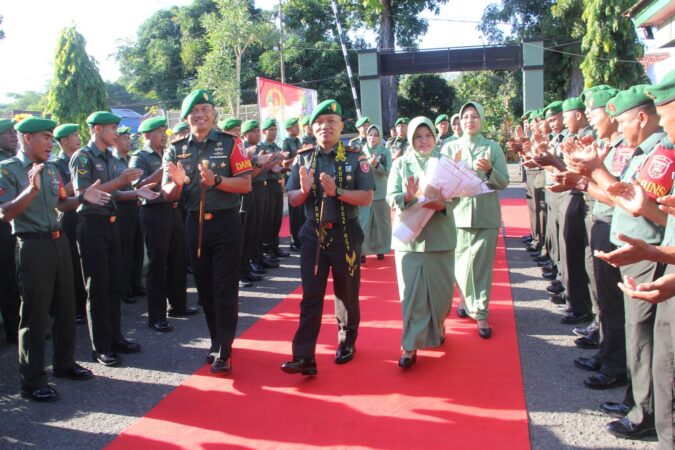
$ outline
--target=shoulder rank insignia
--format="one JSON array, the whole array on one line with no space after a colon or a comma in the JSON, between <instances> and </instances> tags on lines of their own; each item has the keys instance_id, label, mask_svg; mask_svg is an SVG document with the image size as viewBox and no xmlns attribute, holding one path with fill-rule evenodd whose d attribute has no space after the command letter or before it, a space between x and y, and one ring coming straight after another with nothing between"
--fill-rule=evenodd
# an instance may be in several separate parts
<instances>
[{"instance_id":1,"label":"shoulder rank insignia","mask_svg":"<svg viewBox=\"0 0 675 450\"><path fill-rule=\"evenodd\" d=\"M312 150L314 150L314 146L312 144L306 143L308 144L305 144L297 150L297 153L303 153Z\"/></svg>"},{"instance_id":2,"label":"shoulder rank insignia","mask_svg":"<svg viewBox=\"0 0 675 450\"><path fill-rule=\"evenodd\" d=\"M179 159L185 159L189 157L191 157L192 154L190 153L184 153L182 154L178 154L175 156Z\"/></svg>"}]
</instances>

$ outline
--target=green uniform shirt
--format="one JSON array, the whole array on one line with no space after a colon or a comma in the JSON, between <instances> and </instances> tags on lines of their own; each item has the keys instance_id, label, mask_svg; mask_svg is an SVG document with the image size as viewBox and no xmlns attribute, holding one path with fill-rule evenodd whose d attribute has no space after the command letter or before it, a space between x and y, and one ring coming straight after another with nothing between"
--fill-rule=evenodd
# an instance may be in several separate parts
<instances>
[{"instance_id":1,"label":"green uniform shirt","mask_svg":"<svg viewBox=\"0 0 675 450\"><path fill-rule=\"evenodd\" d=\"M473 170L475 163L478 159L487 158L488 150L492 168L489 175L482 171L476 169L476 174L485 181L490 189L497 190L505 189L509 183L509 179L505 156L499 144L486 138L481 134L471 139L467 136L447 143L440 152L454 160L456 153L461 152L461 159ZM497 228L501 226L501 216L498 196L496 192L492 192L476 196L460 198L454 209L454 214L456 226L462 228Z\"/></svg>"},{"instance_id":2,"label":"green uniform shirt","mask_svg":"<svg viewBox=\"0 0 675 450\"><path fill-rule=\"evenodd\" d=\"M627 244L617 239L617 234L621 233L635 238L639 238L651 244L657 245L661 243L663 239L664 228L642 217L634 217L628 212L616 205L610 230L610 241L619 248ZM626 165L623 172L620 177L620 181L626 182L630 183L637 175L641 167L644 162L665 136L665 132L656 132L649 137L637 147L633 156Z\"/></svg>"},{"instance_id":3,"label":"green uniform shirt","mask_svg":"<svg viewBox=\"0 0 675 450\"><path fill-rule=\"evenodd\" d=\"M396 137L390 142L388 142L387 148L389 149L392 155L395 155L398 151L402 151L403 154L407 152L408 144L407 138L402 138Z\"/></svg>"},{"instance_id":4,"label":"green uniform shirt","mask_svg":"<svg viewBox=\"0 0 675 450\"><path fill-rule=\"evenodd\" d=\"M553 147L554 153L556 156L560 156L558 149L561 143L566 139L569 134L569 130L565 129L560 133L555 135L550 139L550 143ZM551 186L555 184L553 174L547 170L545 170L545 176L546 186Z\"/></svg>"},{"instance_id":5,"label":"green uniform shirt","mask_svg":"<svg viewBox=\"0 0 675 450\"><path fill-rule=\"evenodd\" d=\"M362 149L366 147L367 145L367 138L358 136L349 141L349 146L354 148L357 149Z\"/></svg>"},{"instance_id":6,"label":"green uniform shirt","mask_svg":"<svg viewBox=\"0 0 675 450\"><path fill-rule=\"evenodd\" d=\"M270 153L274 154L281 153L282 149L274 142L270 143L266 142L261 142L258 147L262 149L261 152L263 154L270 154ZM277 181L282 178L281 172L275 172L270 169L267 173L267 180L273 181Z\"/></svg>"},{"instance_id":7,"label":"green uniform shirt","mask_svg":"<svg viewBox=\"0 0 675 450\"><path fill-rule=\"evenodd\" d=\"M129 167L142 169L143 173L139 179L139 181L152 175L156 171L161 168L163 163L161 154L159 154L149 147L147 146L138 151L133 155L129 164ZM157 199L151 200L141 199L142 205L165 203L166 201L162 194ZM157 192L161 192L161 183L158 183L153 190Z\"/></svg>"},{"instance_id":8,"label":"green uniform shirt","mask_svg":"<svg viewBox=\"0 0 675 450\"><path fill-rule=\"evenodd\" d=\"M90 187L96 180L100 180L101 185L110 181L121 175L117 170L116 162L111 150L107 149L103 152L98 149L93 140L88 145L75 152L72 157L70 163L70 168L74 192ZM86 214L110 216L115 214L116 208L115 197L115 193L112 191L112 201L103 206L85 204L81 204L76 211L80 214Z\"/></svg>"},{"instance_id":9,"label":"green uniform shirt","mask_svg":"<svg viewBox=\"0 0 675 450\"><path fill-rule=\"evenodd\" d=\"M52 232L60 229L56 207L61 197L65 198L65 192L59 171L55 163L46 161L40 175L40 190L25 210L11 221L12 228L14 234L29 232ZM29 185L29 179L28 175L33 163L21 150L16 156L0 162L0 204L13 200L21 194Z\"/></svg>"},{"instance_id":10,"label":"green uniform shirt","mask_svg":"<svg viewBox=\"0 0 675 450\"><path fill-rule=\"evenodd\" d=\"M129 155L123 157L119 155L116 151L113 151L114 160L116 168L116 172L119 174L121 173L129 167L131 156ZM129 183L119 191L128 191L133 190L133 186Z\"/></svg>"},{"instance_id":11,"label":"green uniform shirt","mask_svg":"<svg viewBox=\"0 0 675 450\"><path fill-rule=\"evenodd\" d=\"M282 148L284 152L289 152L289 159L294 158L297 154L298 149L303 145L301 141L298 137L293 137L289 136L284 139L282 144Z\"/></svg>"},{"instance_id":12,"label":"green uniform shirt","mask_svg":"<svg viewBox=\"0 0 675 450\"><path fill-rule=\"evenodd\" d=\"M11 158L15 156L10 152L6 150L0 149L0 161L3 161Z\"/></svg>"},{"instance_id":13,"label":"green uniform shirt","mask_svg":"<svg viewBox=\"0 0 675 450\"><path fill-rule=\"evenodd\" d=\"M362 149L363 153L368 158L369 163L375 155L377 159L377 163L375 166L371 166L375 183L375 191L373 194L373 201L386 199L387 180L391 170L392 164L392 159L391 152L385 147L381 145L377 145L374 149L367 146Z\"/></svg>"},{"instance_id":14,"label":"green uniform shirt","mask_svg":"<svg viewBox=\"0 0 675 450\"><path fill-rule=\"evenodd\" d=\"M663 241L661 245L664 246L675 246L675 216L668 214L666 227L665 228ZM661 143L673 149L673 143L668 140L666 143L667 138L661 141ZM670 191L670 195L675 195L675 183ZM675 171L673 174L673 178L675 181Z\"/></svg>"},{"instance_id":15,"label":"green uniform shirt","mask_svg":"<svg viewBox=\"0 0 675 450\"><path fill-rule=\"evenodd\" d=\"M201 188L201 177L197 165L204 160L209 160L209 167L215 174L224 178L249 175L252 170L251 162L248 158L243 144L240 139L220 131L212 130L204 142L198 143L194 138L192 134L173 143L164 154L163 162L164 166L163 179L163 184L168 183L170 179L167 167L170 162L176 163L181 162L190 181L183 185L181 200L188 211L199 211L199 200ZM205 207L207 211L217 211L240 207L241 200L241 194L225 192L218 188L206 187Z\"/></svg>"},{"instance_id":16,"label":"green uniform shirt","mask_svg":"<svg viewBox=\"0 0 675 450\"><path fill-rule=\"evenodd\" d=\"M437 136L436 143L440 149L447 139L449 139L454 136L453 135L449 133L445 133L447 134L440 134Z\"/></svg>"},{"instance_id":17,"label":"green uniform shirt","mask_svg":"<svg viewBox=\"0 0 675 450\"><path fill-rule=\"evenodd\" d=\"M61 176L63 183L67 184L71 182L71 175L69 165L70 161L70 157L62 151L59 156L55 162Z\"/></svg>"},{"instance_id":18,"label":"green uniform shirt","mask_svg":"<svg viewBox=\"0 0 675 450\"><path fill-rule=\"evenodd\" d=\"M608 144L605 140L601 144L601 148L605 149L604 146L609 145L610 149L604 161L604 164L608 171L616 176L618 176L623 169L623 166L617 175L616 173L617 165L617 148L621 148L623 146L624 142L623 136L619 135L614 141ZM614 212L614 207L606 204L598 200L595 200L592 211L592 215L596 217L612 217Z\"/></svg>"},{"instance_id":19,"label":"green uniform shirt","mask_svg":"<svg viewBox=\"0 0 675 450\"><path fill-rule=\"evenodd\" d=\"M317 141L315 136L313 135L304 135L301 137L301 141L303 145L308 144L315 146L317 145Z\"/></svg>"},{"instance_id":20,"label":"green uniform shirt","mask_svg":"<svg viewBox=\"0 0 675 450\"><path fill-rule=\"evenodd\" d=\"M309 173L312 166L314 158L316 158L315 181L316 197L312 189L304 204L304 211L308 221L315 222L315 206L320 208L320 202L323 192L319 178L320 174L324 172L333 177L338 185L338 172L336 158L336 146L328 152L323 152L318 149L313 151L304 151L298 154L287 182L287 191L300 189L299 169L303 164ZM370 165L361 152L348 148L346 152L346 160L344 164L344 179L342 188L346 190L360 190L367 191L375 189L375 183ZM324 220L328 222L340 223L340 201L335 197L325 197L324 214ZM359 207L344 203L347 220L358 218Z\"/></svg>"}]
</instances>

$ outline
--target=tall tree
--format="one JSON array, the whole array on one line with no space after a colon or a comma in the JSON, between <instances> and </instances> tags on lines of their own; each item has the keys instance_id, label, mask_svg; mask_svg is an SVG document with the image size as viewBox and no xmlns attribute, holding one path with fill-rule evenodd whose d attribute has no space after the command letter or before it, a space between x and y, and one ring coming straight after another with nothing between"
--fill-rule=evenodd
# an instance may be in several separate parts
<instances>
[{"instance_id":1,"label":"tall tree","mask_svg":"<svg viewBox=\"0 0 675 450\"><path fill-rule=\"evenodd\" d=\"M11 99L9 103L0 105L0 115L5 115L12 112L13 110L36 111L44 111L47 104L47 92L28 91L21 93L7 93L7 97Z\"/></svg>"},{"instance_id":2,"label":"tall tree","mask_svg":"<svg viewBox=\"0 0 675 450\"><path fill-rule=\"evenodd\" d=\"M637 37L634 26L630 18L624 17L622 13L636 2L633 0L586 0L582 17L586 24L586 31L582 43L582 50L587 53L581 65L586 87L601 84L609 84L619 88L625 89L635 84L646 82L645 70L639 60L644 55L644 50Z\"/></svg>"},{"instance_id":3,"label":"tall tree","mask_svg":"<svg viewBox=\"0 0 675 450\"><path fill-rule=\"evenodd\" d=\"M441 76L436 74L415 74L403 78L399 87L399 111L402 116L413 117L422 115L429 117L433 120L438 114L452 114L455 107L454 103L455 99L455 88L449 84L447 80Z\"/></svg>"},{"instance_id":4,"label":"tall tree","mask_svg":"<svg viewBox=\"0 0 675 450\"><path fill-rule=\"evenodd\" d=\"M82 138L88 138L86 118L91 112L108 108L106 86L99 73L95 62L86 52L86 39L73 27L63 29L58 40L54 62L54 76L52 80L48 98L47 110L57 122L80 123Z\"/></svg>"}]
</instances>

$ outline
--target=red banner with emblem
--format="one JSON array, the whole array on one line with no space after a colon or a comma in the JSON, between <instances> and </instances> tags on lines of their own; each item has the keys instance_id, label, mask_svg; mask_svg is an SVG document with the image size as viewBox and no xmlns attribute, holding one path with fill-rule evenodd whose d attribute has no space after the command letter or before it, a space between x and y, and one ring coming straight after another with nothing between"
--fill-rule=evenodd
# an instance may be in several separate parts
<instances>
[{"instance_id":1,"label":"red banner with emblem","mask_svg":"<svg viewBox=\"0 0 675 450\"><path fill-rule=\"evenodd\" d=\"M318 95L316 90L302 88L295 86L281 83L277 81L257 77L258 102L260 117L260 124L268 118L274 118L279 123L277 142L281 143L285 136L284 122L288 119L293 118L300 118L305 115L309 115L313 109L317 104Z\"/></svg>"}]
</instances>

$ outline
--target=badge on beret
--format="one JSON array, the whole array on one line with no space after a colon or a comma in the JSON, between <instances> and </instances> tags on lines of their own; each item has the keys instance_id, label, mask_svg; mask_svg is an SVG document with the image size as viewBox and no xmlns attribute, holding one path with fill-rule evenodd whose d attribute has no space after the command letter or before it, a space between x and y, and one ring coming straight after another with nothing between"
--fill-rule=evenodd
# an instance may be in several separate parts
<instances>
[{"instance_id":1,"label":"badge on beret","mask_svg":"<svg viewBox=\"0 0 675 450\"><path fill-rule=\"evenodd\" d=\"M207 93L203 93L203 99L208 102L209 100Z\"/></svg>"},{"instance_id":2,"label":"badge on beret","mask_svg":"<svg viewBox=\"0 0 675 450\"><path fill-rule=\"evenodd\" d=\"M330 106L331 111L336 112L337 108L337 107L336 103L332 103Z\"/></svg>"},{"instance_id":3,"label":"badge on beret","mask_svg":"<svg viewBox=\"0 0 675 450\"><path fill-rule=\"evenodd\" d=\"M607 106L607 109L612 112L615 112L616 110L616 108L614 104L613 103L609 103Z\"/></svg>"}]
</instances>

